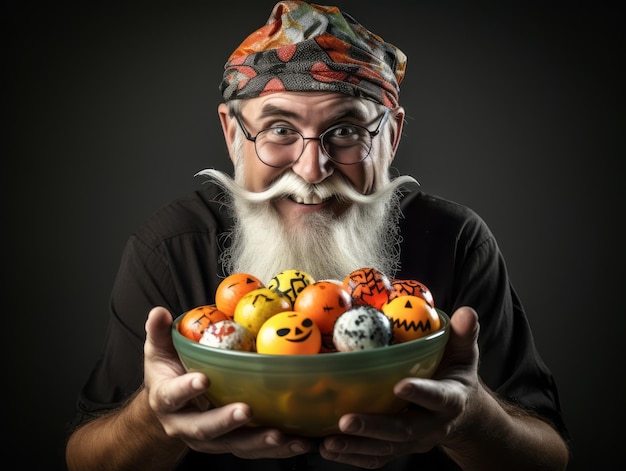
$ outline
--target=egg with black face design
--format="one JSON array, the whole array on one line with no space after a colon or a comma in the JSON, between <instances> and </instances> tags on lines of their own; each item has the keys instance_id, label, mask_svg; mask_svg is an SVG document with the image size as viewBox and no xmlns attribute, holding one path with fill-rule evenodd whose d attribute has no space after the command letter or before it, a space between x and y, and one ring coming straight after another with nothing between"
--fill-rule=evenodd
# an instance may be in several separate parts
<instances>
[{"instance_id":1,"label":"egg with black face design","mask_svg":"<svg viewBox=\"0 0 626 471\"><path fill-rule=\"evenodd\" d=\"M401 295L391 300L382 307L382 311L392 320L394 335L394 341L399 343L408 341L423 337L438 330L441 326L441 322L437 311L422 296Z\"/></svg>"},{"instance_id":2,"label":"egg with black face design","mask_svg":"<svg viewBox=\"0 0 626 471\"><path fill-rule=\"evenodd\" d=\"M308 316L302 313L295 311L286 311L274 315L267 320L261 327L258 332L256 339L257 353L264 354L296 355L305 354L316 354L320 352L321 346L321 333L319 328L313 320Z\"/></svg>"}]
</instances>

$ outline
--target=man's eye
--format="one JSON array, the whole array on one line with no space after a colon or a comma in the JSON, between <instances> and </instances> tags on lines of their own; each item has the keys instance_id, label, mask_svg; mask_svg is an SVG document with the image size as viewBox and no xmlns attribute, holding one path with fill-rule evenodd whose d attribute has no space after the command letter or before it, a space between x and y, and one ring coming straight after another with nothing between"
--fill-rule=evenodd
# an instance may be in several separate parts
<instances>
[{"instance_id":1,"label":"man's eye","mask_svg":"<svg viewBox=\"0 0 626 471\"><path fill-rule=\"evenodd\" d=\"M287 136L293 134L295 131L289 128L285 127L278 126L274 126L269 129L269 131L273 134L277 136Z\"/></svg>"},{"instance_id":2,"label":"man's eye","mask_svg":"<svg viewBox=\"0 0 626 471\"><path fill-rule=\"evenodd\" d=\"M356 134L358 134L357 128L354 127L356 126L347 125L343 125L338 127L337 127L332 130L331 135L337 137L343 137L350 136Z\"/></svg>"},{"instance_id":3,"label":"man's eye","mask_svg":"<svg viewBox=\"0 0 626 471\"><path fill-rule=\"evenodd\" d=\"M347 146L348 145L356 144L366 138L365 134L366 130L365 129L355 125L339 125L339 126L332 128L325 137L325 140L330 144Z\"/></svg>"},{"instance_id":4,"label":"man's eye","mask_svg":"<svg viewBox=\"0 0 626 471\"><path fill-rule=\"evenodd\" d=\"M297 131L291 128L283 126L273 126L261 132L257 138L257 142L260 144L265 143L286 145L290 145L300 140L301 138Z\"/></svg>"}]
</instances>

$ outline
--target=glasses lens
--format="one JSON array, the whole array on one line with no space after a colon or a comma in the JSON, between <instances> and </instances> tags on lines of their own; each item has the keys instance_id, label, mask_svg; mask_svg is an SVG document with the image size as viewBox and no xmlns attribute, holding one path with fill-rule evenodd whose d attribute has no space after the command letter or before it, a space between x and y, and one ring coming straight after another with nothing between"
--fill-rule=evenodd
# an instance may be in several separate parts
<instances>
[{"instance_id":1,"label":"glasses lens","mask_svg":"<svg viewBox=\"0 0 626 471\"><path fill-rule=\"evenodd\" d=\"M303 151L304 141L302 136L294 129L277 127L267 129L262 131L257 135L255 144L258 157L266 164L275 167L280 167L288 165L296 161Z\"/></svg>"},{"instance_id":2,"label":"glasses lens","mask_svg":"<svg viewBox=\"0 0 626 471\"><path fill-rule=\"evenodd\" d=\"M329 129L321 136L322 144L327 154L334 160L340 163L347 164L351 164L360 162L368 156L371 148L372 140L370 133L367 129L357 125L338 125Z\"/></svg>"}]
</instances>

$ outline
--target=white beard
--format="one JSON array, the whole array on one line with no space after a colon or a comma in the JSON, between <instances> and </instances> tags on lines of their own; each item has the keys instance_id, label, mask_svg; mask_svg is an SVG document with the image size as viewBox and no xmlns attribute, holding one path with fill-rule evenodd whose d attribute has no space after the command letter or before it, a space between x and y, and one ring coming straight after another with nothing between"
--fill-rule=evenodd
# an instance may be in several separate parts
<instances>
[{"instance_id":1,"label":"white beard","mask_svg":"<svg viewBox=\"0 0 626 471\"><path fill-rule=\"evenodd\" d=\"M226 190L227 200L234 215L235 225L229 236L230 245L223 252L222 261L227 273L243 272L252 274L267 284L278 272L290 269L296 269L308 272L315 280L330 279L341 280L353 270L366 267L374 267L392 279L399 268L399 221L401 214L399 204L400 188L403 184L416 181L411 177L403 176L386 183L373 194L363 195L359 193L337 173L320 184L311 185L289 170L267 190L260 193L249 192L227 175L216 170L207 169L198 173L209 176ZM275 198L290 194L315 194L323 198L333 195L353 203L342 215L336 216L329 211L319 211L304 215L298 227L286 227L271 202Z\"/></svg>"}]
</instances>

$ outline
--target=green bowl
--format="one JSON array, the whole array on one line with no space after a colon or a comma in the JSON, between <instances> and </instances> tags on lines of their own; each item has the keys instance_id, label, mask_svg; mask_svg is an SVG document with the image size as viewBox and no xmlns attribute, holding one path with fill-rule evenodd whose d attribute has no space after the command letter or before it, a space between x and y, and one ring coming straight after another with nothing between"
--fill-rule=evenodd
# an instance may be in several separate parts
<instances>
[{"instance_id":1,"label":"green bowl","mask_svg":"<svg viewBox=\"0 0 626 471\"><path fill-rule=\"evenodd\" d=\"M314 437L338 432L338 420L344 414L352 412L367 413L397 412L407 404L393 395L393 387L401 378L410 377L430 378L440 363L449 336L450 320L445 313L438 310L442 325L439 330L419 339L376 349L348 352L322 353L314 355L271 355L220 349L206 346L185 337L178 331L178 325L183 316L177 318L172 327L173 342L183 365L188 372L203 372L210 380L211 384L206 394L214 407L234 402L246 402L253 408L254 424L275 427L288 433Z\"/></svg>"}]
</instances>

